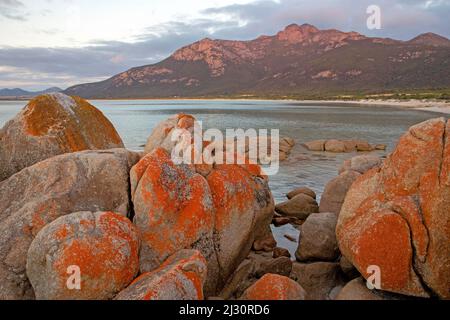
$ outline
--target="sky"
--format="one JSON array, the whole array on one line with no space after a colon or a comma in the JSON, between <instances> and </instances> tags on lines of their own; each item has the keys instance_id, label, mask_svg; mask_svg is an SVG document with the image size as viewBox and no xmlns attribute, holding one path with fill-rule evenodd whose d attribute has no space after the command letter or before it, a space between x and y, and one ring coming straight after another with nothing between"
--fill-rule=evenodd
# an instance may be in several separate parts
<instances>
[{"instance_id":1,"label":"sky","mask_svg":"<svg viewBox=\"0 0 450 320\"><path fill-rule=\"evenodd\" d=\"M321 29L335 28L344 31L356 31L369 36L386 37L403 40L408 40L422 33L433 32L450 38L450 0L253 0L95 0L0 0L0 88L12 88L19 87L30 90L39 90L54 86L63 88L80 83L99 81L133 67L155 63L167 57L177 49L203 38L246 40L253 39L261 35L273 35L291 23L310 23ZM371 30L367 28L367 8L371 5L378 5L381 10L381 30Z\"/></svg>"}]
</instances>

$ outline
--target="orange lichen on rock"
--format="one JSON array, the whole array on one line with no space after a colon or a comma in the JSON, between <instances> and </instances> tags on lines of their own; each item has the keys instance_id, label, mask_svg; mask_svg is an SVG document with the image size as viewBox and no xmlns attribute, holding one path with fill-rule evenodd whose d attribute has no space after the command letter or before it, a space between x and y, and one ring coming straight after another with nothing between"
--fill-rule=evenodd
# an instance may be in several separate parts
<instances>
[{"instance_id":1,"label":"orange lichen on rock","mask_svg":"<svg viewBox=\"0 0 450 320\"><path fill-rule=\"evenodd\" d=\"M212 202L208 184L203 177L184 165L178 166L173 163L168 153L163 149L157 149L142 159L132 170L132 174L136 179L137 184L132 195L135 206L135 223L140 231L143 242L141 253L141 271L146 272L154 269L175 252L181 249L191 247L203 241L205 246L199 249L209 258L212 254L212 248L207 246L208 242L212 247L212 234L214 222L214 216Z\"/></svg>"},{"instance_id":2,"label":"orange lichen on rock","mask_svg":"<svg viewBox=\"0 0 450 320\"><path fill-rule=\"evenodd\" d=\"M0 152L0 181L8 177L24 168L51 157L57 155L85 150L100 150L124 147L122 140L109 120L97 109L86 101L78 97L70 97L60 93L53 93L39 96L31 100L25 108L11 121L7 123L1 132L2 148Z\"/></svg>"},{"instance_id":3,"label":"orange lichen on rock","mask_svg":"<svg viewBox=\"0 0 450 320\"><path fill-rule=\"evenodd\" d=\"M70 97L59 94L52 94L39 96L31 101L23 112L24 125L28 134L32 136L41 137L47 135L54 136L61 148L73 152L89 149L106 149L113 147L123 146L122 140L112 125L102 112L91 105L85 100L78 97Z\"/></svg>"},{"instance_id":4,"label":"orange lichen on rock","mask_svg":"<svg viewBox=\"0 0 450 320\"><path fill-rule=\"evenodd\" d=\"M27 259L27 275L34 289L37 299L106 299L111 298L130 283L137 274L139 263L138 259L139 243L137 232L134 226L127 218L111 212L80 212L61 217L42 229L30 246ZM76 267L80 273L80 290L75 290L68 287L71 275L70 267Z\"/></svg>"},{"instance_id":5,"label":"orange lichen on rock","mask_svg":"<svg viewBox=\"0 0 450 320\"><path fill-rule=\"evenodd\" d=\"M378 265L381 269L382 289L401 294L423 297L435 294L442 298L450 299L450 218L449 214L450 202L450 188L448 183L449 149L448 133L449 121L442 118L430 120L412 127L400 140L396 149L380 169L371 170L356 181L348 193L340 214L337 229L337 235L341 251L367 279L368 265Z\"/></svg>"},{"instance_id":6,"label":"orange lichen on rock","mask_svg":"<svg viewBox=\"0 0 450 320\"><path fill-rule=\"evenodd\" d=\"M206 280L207 270L206 261L199 251L195 250L181 250L176 253L167 259L160 267L153 271L142 275L134 281L131 285L116 296L116 300L204 300L203 287Z\"/></svg>"},{"instance_id":7,"label":"orange lichen on rock","mask_svg":"<svg viewBox=\"0 0 450 320\"><path fill-rule=\"evenodd\" d=\"M259 280L249 288L245 292L241 299L246 300L262 301L267 300L305 300L306 293L304 289L295 281L284 276L273 274L266 274Z\"/></svg>"}]
</instances>

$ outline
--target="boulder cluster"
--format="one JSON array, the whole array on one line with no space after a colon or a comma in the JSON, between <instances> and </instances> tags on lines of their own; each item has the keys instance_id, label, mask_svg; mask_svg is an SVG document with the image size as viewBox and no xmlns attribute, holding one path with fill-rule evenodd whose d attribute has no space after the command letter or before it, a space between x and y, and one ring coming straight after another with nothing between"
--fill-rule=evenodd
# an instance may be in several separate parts
<instances>
[{"instance_id":1,"label":"boulder cluster","mask_svg":"<svg viewBox=\"0 0 450 320\"><path fill-rule=\"evenodd\" d=\"M393 153L384 160L372 154L360 155L346 161L339 170L339 176L328 183L318 206L312 191L302 187L287 194L289 200L276 206L277 215L274 219L279 226L284 217L296 217L304 220L293 224L301 230L298 248L290 277L298 282L306 291L306 299L368 300L420 298L431 298L450 299L450 144L449 137L450 121L439 117L414 126L402 137ZM375 272L379 272L380 284L370 291L364 280L372 283Z\"/></svg>"},{"instance_id":2,"label":"boulder cluster","mask_svg":"<svg viewBox=\"0 0 450 320\"><path fill-rule=\"evenodd\" d=\"M16 118L7 123L1 132L2 180L0 184L0 299L200 299L217 294L224 286L229 277L257 243L274 244L270 228L274 205L267 178L258 165L175 165L172 161L166 139L170 130L160 126L153 132L143 154L126 150L111 123L95 108L82 99L58 94L50 94L33 99ZM194 122L193 116L177 115L168 120L176 126L190 130Z\"/></svg>"},{"instance_id":3,"label":"boulder cluster","mask_svg":"<svg viewBox=\"0 0 450 320\"><path fill-rule=\"evenodd\" d=\"M84 100L59 94L50 94L35 98L12 120L8 122L0 132L0 299L168 300L235 299L252 300L401 299L409 296L450 299L450 161L449 120L436 119L414 126L401 139L396 149L385 161L375 155L365 154L346 161L340 169L338 177L329 182L320 198L309 188L299 188L287 194L287 201L276 206L269 188L268 178L257 164L175 164L170 156L175 145L170 136L173 131L180 128L192 132L196 121L191 115L177 114L154 128L142 153L125 149L117 132L101 112ZM298 248L293 258L288 250L278 247L270 229L290 223L300 230ZM370 291L364 282L371 277L370 265L381 269L381 287ZM283 139L286 150L295 145L291 139Z\"/></svg>"},{"instance_id":4,"label":"boulder cluster","mask_svg":"<svg viewBox=\"0 0 450 320\"><path fill-rule=\"evenodd\" d=\"M364 140L341 140L331 139L329 140L316 140L304 143L303 146L310 151L314 151L323 152L323 151L335 153L365 152L368 152L378 150L386 150L387 146L383 144L372 145L368 142Z\"/></svg>"}]
</instances>

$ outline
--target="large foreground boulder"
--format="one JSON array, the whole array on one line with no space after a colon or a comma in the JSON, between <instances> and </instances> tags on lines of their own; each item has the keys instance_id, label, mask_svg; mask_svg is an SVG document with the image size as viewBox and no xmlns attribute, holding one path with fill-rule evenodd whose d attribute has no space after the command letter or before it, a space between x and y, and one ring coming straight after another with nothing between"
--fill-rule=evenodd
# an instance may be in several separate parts
<instances>
[{"instance_id":1,"label":"large foreground boulder","mask_svg":"<svg viewBox=\"0 0 450 320\"><path fill-rule=\"evenodd\" d=\"M67 96L61 93L41 95L35 98L12 120L7 123L0 131L0 181L5 179L17 172L36 163L57 155L85 150L100 150L124 147L122 140L112 125L102 112L81 98Z\"/></svg>"},{"instance_id":2,"label":"large foreground boulder","mask_svg":"<svg viewBox=\"0 0 450 320\"><path fill-rule=\"evenodd\" d=\"M44 161L27 168L0 183L0 260L4 263L0 264L0 299L14 299L33 298L33 291L25 275L25 268L27 252L32 241L43 227L60 217L74 212L85 211L112 211L125 216L130 212L129 181L129 171L139 158L139 154L122 149L115 149L107 151L86 151L58 156Z\"/></svg>"},{"instance_id":3,"label":"large foreground boulder","mask_svg":"<svg viewBox=\"0 0 450 320\"><path fill-rule=\"evenodd\" d=\"M425 298L433 294L446 299L450 298L450 136L450 122L441 117L413 126L400 140L394 152L384 163L381 169L373 169L357 180L348 193L340 214L337 227L337 238L342 252L367 280L373 272L373 266L379 267L382 290Z\"/></svg>"},{"instance_id":4,"label":"large foreground boulder","mask_svg":"<svg viewBox=\"0 0 450 320\"><path fill-rule=\"evenodd\" d=\"M162 148L157 148L146 156L131 170L131 190L135 213L134 221L141 233L143 239L140 256L142 273L154 270L169 256L181 249L190 248L199 250L205 257L208 262L208 276L205 289L207 295L214 294L221 287L243 259L247 256L255 241L268 238L269 228L273 215L274 206L267 179L262 174L259 166L243 165L215 165L209 172L196 171L197 167L190 165L175 165L167 151Z\"/></svg>"},{"instance_id":5,"label":"large foreground boulder","mask_svg":"<svg viewBox=\"0 0 450 320\"><path fill-rule=\"evenodd\" d=\"M80 212L67 215L59 218L41 230L33 241L28 252L26 272L35 292L36 299L47 300L103 300L112 298L135 278L139 269L138 255L139 251L139 240L137 231L129 219L118 214L110 212Z\"/></svg>"},{"instance_id":6,"label":"large foreground boulder","mask_svg":"<svg viewBox=\"0 0 450 320\"><path fill-rule=\"evenodd\" d=\"M159 268L151 272L142 275L134 281L131 285L116 296L116 300L204 300L203 287L206 281L207 271L206 261L199 251L193 250L181 250L176 253L165 261Z\"/></svg>"},{"instance_id":7,"label":"large foreground boulder","mask_svg":"<svg viewBox=\"0 0 450 320\"><path fill-rule=\"evenodd\" d=\"M211 278L218 277L218 264L213 242L214 218L214 208L210 189L206 179L186 165L175 165L171 160L170 156L166 150L158 148L146 156L131 170L132 192L135 214L134 222L139 229L143 241L140 256L141 273L145 273L156 269L164 261L178 250L185 248L199 249L209 263L209 270Z\"/></svg>"}]
</instances>

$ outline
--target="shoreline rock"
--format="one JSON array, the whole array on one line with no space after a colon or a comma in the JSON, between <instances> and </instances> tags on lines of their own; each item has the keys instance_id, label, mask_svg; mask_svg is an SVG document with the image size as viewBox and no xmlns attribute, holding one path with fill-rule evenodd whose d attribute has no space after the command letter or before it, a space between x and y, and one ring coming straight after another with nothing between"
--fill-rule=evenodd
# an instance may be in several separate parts
<instances>
[{"instance_id":1,"label":"shoreline rock","mask_svg":"<svg viewBox=\"0 0 450 320\"><path fill-rule=\"evenodd\" d=\"M343 153L358 152L369 152L378 150L379 151L385 151L387 148L387 146L383 144L371 145L367 141L363 140L342 140L330 139L328 140L316 140L304 143L303 146L310 151L319 152Z\"/></svg>"},{"instance_id":2,"label":"shoreline rock","mask_svg":"<svg viewBox=\"0 0 450 320\"><path fill-rule=\"evenodd\" d=\"M133 281L139 270L139 240L137 231L129 219L113 212L77 212L59 218L42 229L33 241L28 251L26 269L27 276L33 287L37 300L104 300L113 298L120 291ZM72 266L78 268L80 278L79 289L68 288L69 275Z\"/></svg>"},{"instance_id":3,"label":"shoreline rock","mask_svg":"<svg viewBox=\"0 0 450 320\"><path fill-rule=\"evenodd\" d=\"M450 121L439 117L411 127L401 138L394 152L390 155L381 168L372 169L357 180L350 189L340 212L337 228L337 238L342 252L360 272L365 279L369 277L368 267L372 265L379 266L381 273L381 288L385 291L419 297L428 297L432 294L444 299L450 299L450 235L449 231L450 185Z\"/></svg>"},{"instance_id":4,"label":"shoreline rock","mask_svg":"<svg viewBox=\"0 0 450 320\"><path fill-rule=\"evenodd\" d=\"M62 216L81 211L111 211L125 216L129 215L131 199L129 197L129 171L139 158L139 154L123 149L115 149L104 151L86 151L61 155L45 160L23 170L0 183L0 249L0 258L4 263L0 265L0 299L30 299L34 297L33 291L25 274L26 257L29 246L40 230L53 221Z\"/></svg>"},{"instance_id":5,"label":"shoreline rock","mask_svg":"<svg viewBox=\"0 0 450 320\"><path fill-rule=\"evenodd\" d=\"M22 111L13 119L6 123L0 131L0 181L4 180L23 169L39 162L58 155L86 150L99 150L119 148L125 148L122 140L111 123L100 111L85 100L78 97L72 97L59 93L39 96L32 99Z\"/></svg>"}]
</instances>

